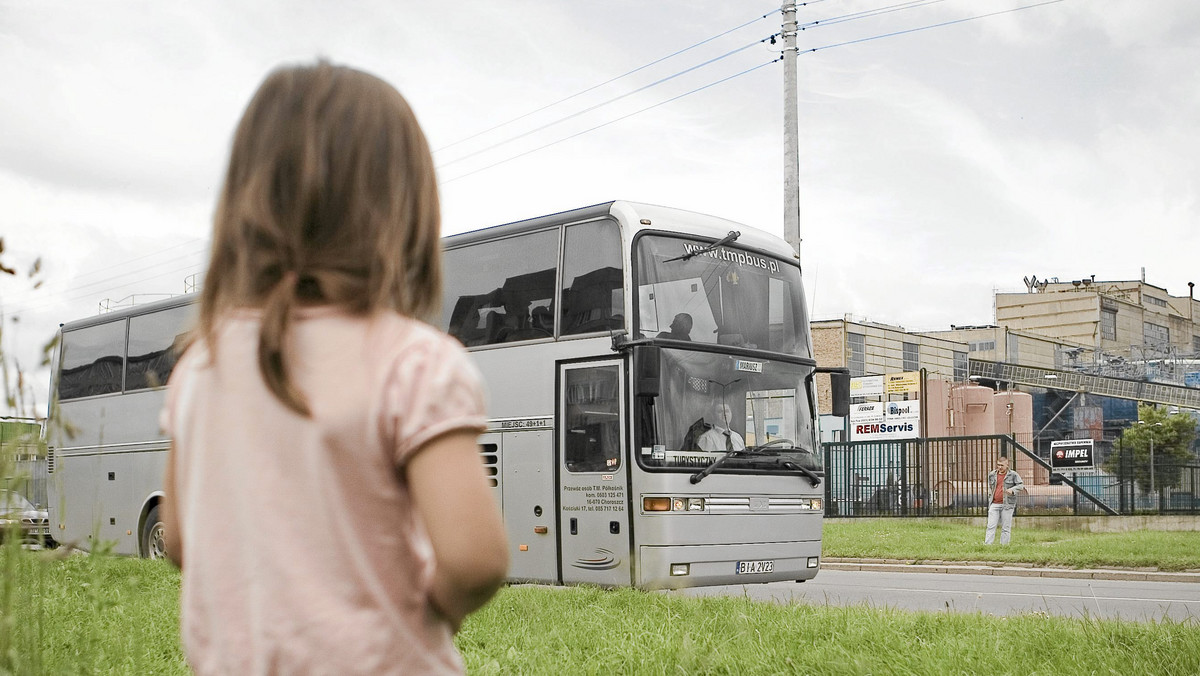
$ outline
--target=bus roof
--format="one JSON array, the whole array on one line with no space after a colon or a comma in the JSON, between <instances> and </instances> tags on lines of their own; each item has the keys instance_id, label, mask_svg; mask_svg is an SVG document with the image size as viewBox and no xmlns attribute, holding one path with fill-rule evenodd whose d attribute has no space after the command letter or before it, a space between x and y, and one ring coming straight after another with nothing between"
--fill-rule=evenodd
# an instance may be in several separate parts
<instances>
[{"instance_id":1,"label":"bus roof","mask_svg":"<svg viewBox=\"0 0 1200 676\"><path fill-rule=\"evenodd\" d=\"M520 234L559 224L583 221L611 216L626 225L630 235L642 229L676 231L717 239L723 237L731 230L742 232L737 244L788 257L792 250L782 238L745 224L718 217L675 208L624 201L612 201L443 237L444 248L451 249L481 241Z\"/></svg>"},{"instance_id":2,"label":"bus roof","mask_svg":"<svg viewBox=\"0 0 1200 676\"><path fill-rule=\"evenodd\" d=\"M175 296L165 299L120 309L75 320L61 325L61 330L68 331L82 328L158 311L188 304L197 299L198 294L190 293Z\"/></svg>"}]
</instances>

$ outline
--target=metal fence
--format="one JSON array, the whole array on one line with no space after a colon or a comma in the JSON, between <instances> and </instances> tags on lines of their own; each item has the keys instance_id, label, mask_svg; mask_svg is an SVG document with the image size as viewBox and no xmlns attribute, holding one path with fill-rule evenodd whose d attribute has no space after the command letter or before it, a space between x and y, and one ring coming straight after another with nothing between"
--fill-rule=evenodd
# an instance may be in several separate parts
<instances>
[{"instance_id":1,"label":"metal fence","mask_svg":"<svg viewBox=\"0 0 1200 676\"><path fill-rule=\"evenodd\" d=\"M1147 468L1134 466L1132 454L1121 458L1126 461L1115 474L1100 469L1060 474L1052 472L1047 461L1014 441L1010 436L993 436L916 439L881 442L841 442L824 444L826 476L826 515L832 517L892 516L985 516L990 498L986 481L998 458L1005 455L1026 484L1026 491L1017 498L1017 513L1029 515L1042 514L1108 515L1143 513L1175 513L1200 514L1200 464L1171 462L1165 457L1156 459L1154 491L1150 491Z\"/></svg>"}]
</instances>

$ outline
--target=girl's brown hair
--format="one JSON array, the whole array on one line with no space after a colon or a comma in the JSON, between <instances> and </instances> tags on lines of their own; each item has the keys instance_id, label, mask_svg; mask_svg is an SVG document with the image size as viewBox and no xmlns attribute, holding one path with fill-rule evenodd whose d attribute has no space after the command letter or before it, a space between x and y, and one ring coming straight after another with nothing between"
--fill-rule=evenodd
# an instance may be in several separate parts
<instances>
[{"instance_id":1,"label":"girl's brown hair","mask_svg":"<svg viewBox=\"0 0 1200 676\"><path fill-rule=\"evenodd\" d=\"M250 102L234 135L228 170L215 215L211 257L201 293L197 334L213 347L217 320L235 308L260 308L263 314L258 349L258 367L270 391L292 410L308 417L307 400L289 379L285 351L290 313L297 305L330 305L360 316L386 309L421 319L432 319L440 301L440 213L434 166L425 138L407 101L391 86L368 73L320 62L313 66L280 68L268 76Z\"/></svg>"}]
</instances>

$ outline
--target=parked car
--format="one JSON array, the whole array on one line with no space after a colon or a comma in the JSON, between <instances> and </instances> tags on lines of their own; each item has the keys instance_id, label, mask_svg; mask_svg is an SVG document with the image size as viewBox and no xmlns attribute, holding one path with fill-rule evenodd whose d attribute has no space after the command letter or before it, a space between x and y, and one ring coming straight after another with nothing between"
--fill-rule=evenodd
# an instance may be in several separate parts
<instances>
[{"instance_id":1,"label":"parked car","mask_svg":"<svg viewBox=\"0 0 1200 676\"><path fill-rule=\"evenodd\" d=\"M48 511L32 503L19 493L5 489L0 489L0 538L16 535L21 538L22 544L47 545L51 544Z\"/></svg>"}]
</instances>

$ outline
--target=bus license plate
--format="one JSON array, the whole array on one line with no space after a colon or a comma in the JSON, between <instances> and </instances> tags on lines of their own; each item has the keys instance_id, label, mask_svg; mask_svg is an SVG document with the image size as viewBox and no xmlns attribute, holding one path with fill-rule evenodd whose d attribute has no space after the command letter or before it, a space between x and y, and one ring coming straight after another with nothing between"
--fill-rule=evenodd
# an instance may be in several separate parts
<instances>
[{"instance_id":1,"label":"bus license plate","mask_svg":"<svg viewBox=\"0 0 1200 676\"><path fill-rule=\"evenodd\" d=\"M774 564L774 560L759 560L757 561L737 561L736 574L763 574L773 572Z\"/></svg>"}]
</instances>

